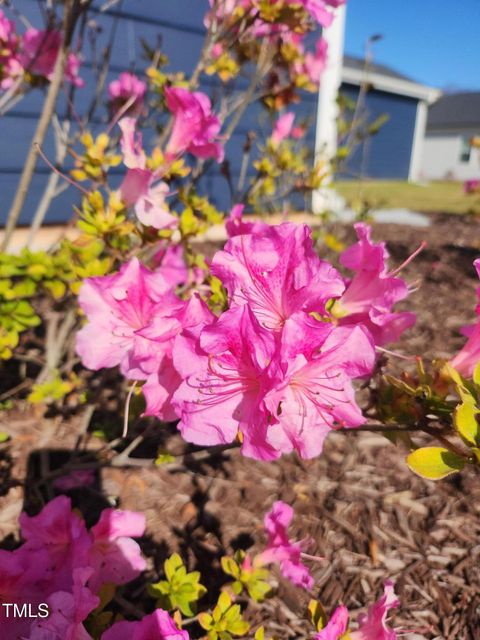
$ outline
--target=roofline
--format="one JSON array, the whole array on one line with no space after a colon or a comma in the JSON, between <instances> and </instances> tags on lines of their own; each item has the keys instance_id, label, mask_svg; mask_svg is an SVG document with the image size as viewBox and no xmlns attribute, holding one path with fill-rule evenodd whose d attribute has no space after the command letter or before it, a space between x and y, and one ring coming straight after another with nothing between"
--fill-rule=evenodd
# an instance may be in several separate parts
<instances>
[{"instance_id":1,"label":"roofline","mask_svg":"<svg viewBox=\"0 0 480 640\"><path fill-rule=\"evenodd\" d=\"M342 82L357 85L361 85L367 83L373 85L374 89L396 94L419 99L431 104L437 100L443 93L439 90L407 80L388 76L371 71L354 69L344 66L342 70Z\"/></svg>"},{"instance_id":2,"label":"roofline","mask_svg":"<svg viewBox=\"0 0 480 640\"><path fill-rule=\"evenodd\" d=\"M480 130L480 120L476 123L463 123L457 124L453 123L445 124L439 124L429 125L427 122L426 133L447 133L458 134L467 131L468 133L473 135Z\"/></svg>"}]
</instances>

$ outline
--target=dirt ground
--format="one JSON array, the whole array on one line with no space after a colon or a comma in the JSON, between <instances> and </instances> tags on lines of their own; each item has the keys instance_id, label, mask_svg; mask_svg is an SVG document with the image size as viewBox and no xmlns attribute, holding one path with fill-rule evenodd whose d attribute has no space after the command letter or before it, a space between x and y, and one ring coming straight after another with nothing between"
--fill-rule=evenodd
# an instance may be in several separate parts
<instances>
[{"instance_id":1,"label":"dirt ground","mask_svg":"<svg viewBox=\"0 0 480 640\"><path fill-rule=\"evenodd\" d=\"M154 607L145 595L145 585L158 578L164 558L174 550L180 550L190 565L204 572L204 582L218 588L220 581L219 558L237 548L260 549L263 542L262 518L274 500L281 499L293 505L296 513L293 531L299 539L310 535L316 540L313 552L326 559L311 565L316 582L314 593L329 612L341 600L355 613L380 595L384 579L394 580L403 605L394 618L394 625L406 634L414 632L428 639L480 640L480 477L469 470L454 478L435 483L416 478L404 465L405 451L395 447L379 434L331 434L321 458L305 462L292 455L270 465L242 458L237 450L220 453L199 461L192 454L182 465L144 466L143 458L154 458L159 444L170 452L181 453L187 450L173 427L158 427L133 454L142 466L126 469L105 467L98 476L96 489L72 497L91 521L105 504L145 511L148 523L147 535L141 543L150 560L148 575L125 589L122 596L136 606ZM418 313L418 323L402 340L397 350L409 355L448 357L464 343L456 329L474 319L476 277L472 262L480 253L480 223L474 219L438 215L428 229L411 229L392 224L375 226L374 238L388 240L393 265L399 265L422 240L427 240L427 248L404 273L410 281L418 280L418 288L406 305ZM52 491L39 482L43 473L85 442L90 450L100 450L102 441L84 432L91 416L87 413L67 418L18 409L0 414L0 430L12 434L11 442L0 446L0 536L6 549L16 544L18 515L24 503L30 510ZM252 618L278 639L311 637L312 629L302 619L309 596L293 587L277 574L278 590L274 597L250 609ZM143 420L132 427L130 438L153 426ZM353 240L352 229L340 227L335 230L341 239ZM92 417L90 430L100 427L97 416ZM121 423L121 415L113 411L112 420Z\"/></svg>"}]
</instances>

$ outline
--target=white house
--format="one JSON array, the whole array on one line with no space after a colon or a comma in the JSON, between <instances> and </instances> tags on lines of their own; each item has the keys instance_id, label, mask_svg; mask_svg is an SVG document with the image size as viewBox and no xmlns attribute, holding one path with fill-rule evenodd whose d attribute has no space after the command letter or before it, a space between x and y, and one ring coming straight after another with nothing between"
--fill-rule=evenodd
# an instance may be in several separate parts
<instances>
[{"instance_id":1,"label":"white house","mask_svg":"<svg viewBox=\"0 0 480 640\"><path fill-rule=\"evenodd\" d=\"M480 177L480 150L471 147L470 141L473 136L480 136L480 92L463 92L442 95L429 109L426 132L426 136L423 148L422 171L422 178L429 180L457 180L462 181Z\"/></svg>"}]
</instances>

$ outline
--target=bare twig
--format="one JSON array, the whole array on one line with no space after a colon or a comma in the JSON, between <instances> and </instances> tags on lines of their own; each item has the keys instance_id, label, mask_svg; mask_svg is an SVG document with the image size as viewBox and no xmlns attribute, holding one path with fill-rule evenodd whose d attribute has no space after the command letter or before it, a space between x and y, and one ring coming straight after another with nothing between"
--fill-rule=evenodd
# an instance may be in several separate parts
<instances>
[{"instance_id":1,"label":"bare twig","mask_svg":"<svg viewBox=\"0 0 480 640\"><path fill-rule=\"evenodd\" d=\"M0 99L0 116L5 115L25 94L22 92L17 92L21 85L23 80L21 75L4 94Z\"/></svg>"},{"instance_id":2,"label":"bare twig","mask_svg":"<svg viewBox=\"0 0 480 640\"><path fill-rule=\"evenodd\" d=\"M6 251L8 247L22 210L34 174L38 153L38 147L42 145L49 127L55 108L60 88L63 81L74 25L72 18L77 0L66 0L64 5L63 30L64 38L56 60L52 79L49 86L43 107L24 166L13 202L7 217L5 232L0 250Z\"/></svg>"},{"instance_id":3,"label":"bare twig","mask_svg":"<svg viewBox=\"0 0 480 640\"><path fill-rule=\"evenodd\" d=\"M41 199L34 215L29 231L26 243L27 248L31 246L42 224L49 207L52 201L59 193L58 185L60 178L60 172L53 171L50 175ZM67 153L68 145L68 135L70 127L70 122L66 121L62 127L59 122L56 116L53 119L53 126L55 134L56 153L56 157L55 161L58 168L63 164Z\"/></svg>"},{"instance_id":4,"label":"bare twig","mask_svg":"<svg viewBox=\"0 0 480 640\"><path fill-rule=\"evenodd\" d=\"M254 100L255 92L258 85L268 71L271 64L271 54L269 44L267 39L265 39L262 44L260 50L256 69L249 86L247 90L242 97L241 101L226 130L224 137L227 142L239 123L247 108Z\"/></svg>"},{"instance_id":5,"label":"bare twig","mask_svg":"<svg viewBox=\"0 0 480 640\"><path fill-rule=\"evenodd\" d=\"M65 315L61 324L59 325L60 314L54 312L50 315L47 321L46 350L46 361L36 380L38 385L48 379L49 375L57 368L63 354L65 344L70 335L76 320L74 309L70 309Z\"/></svg>"}]
</instances>

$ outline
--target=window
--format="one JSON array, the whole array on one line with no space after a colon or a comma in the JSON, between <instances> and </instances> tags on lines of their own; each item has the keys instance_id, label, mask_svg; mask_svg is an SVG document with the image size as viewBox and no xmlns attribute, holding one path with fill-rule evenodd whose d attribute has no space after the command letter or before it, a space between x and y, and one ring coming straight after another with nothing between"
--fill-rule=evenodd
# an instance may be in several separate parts
<instances>
[{"instance_id":1,"label":"window","mask_svg":"<svg viewBox=\"0 0 480 640\"><path fill-rule=\"evenodd\" d=\"M463 163L468 163L470 162L471 154L471 148L470 139L465 137L463 137L461 141L460 158L460 162Z\"/></svg>"}]
</instances>

